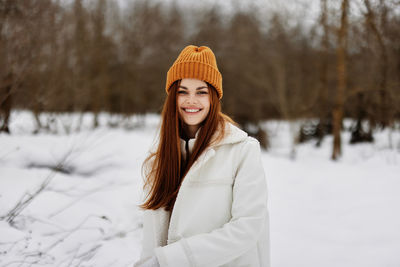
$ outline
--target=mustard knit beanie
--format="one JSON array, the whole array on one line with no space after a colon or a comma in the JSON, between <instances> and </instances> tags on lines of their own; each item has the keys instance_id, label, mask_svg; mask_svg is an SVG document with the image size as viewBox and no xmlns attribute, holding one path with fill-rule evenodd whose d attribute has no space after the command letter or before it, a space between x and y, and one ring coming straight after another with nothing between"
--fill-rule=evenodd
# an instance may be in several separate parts
<instances>
[{"instance_id":1,"label":"mustard knit beanie","mask_svg":"<svg viewBox=\"0 0 400 267\"><path fill-rule=\"evenodd\" d=\"M169 93L169 89L172 84L176 81L185 78L193 78L197 79L202 80L211 84L217 91L219 99L221 99L223 94L222 87L222 76L218 69L215 56L211 49L206 46L197 47L199 46L189 45L184 48L179 55L167 73L166 92Z\"/></svg>"}]
</instances>

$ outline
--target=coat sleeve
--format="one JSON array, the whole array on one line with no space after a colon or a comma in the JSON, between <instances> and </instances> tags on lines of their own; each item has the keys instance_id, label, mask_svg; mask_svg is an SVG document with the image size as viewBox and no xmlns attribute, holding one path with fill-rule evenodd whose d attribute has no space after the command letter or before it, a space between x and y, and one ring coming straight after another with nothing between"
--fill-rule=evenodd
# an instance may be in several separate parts
<instances>
[{"instance_id":1,"label":"coat sleeve","mask_svg":"<svg viewBox=\"0 0 400 267\"><path fill-rule=\"evenodd\" d=\"M167 242L167 229L169 222L169 213L161 208L156 210L145 210L143 213L143 234L142 249L140 258L143 259L149 257L154 256L154 248L165 245Z\"/></svg>"},{"instance_id":2,"label":"coat sleeve","mask_svg":"<svg viewBox=\"0 0 400 267\"><path fill-rule=\"evenodd\" d=\"M155 252L161 267L184 266L208 267L223 265L233 260L255 246L261 232L267 222L267 188L265 176L261 161L261 155L259 143L254 139L249 138L244 142L239 155L239 159L237 163L237 171L233 187L233 198L231 212L232 216L231 220L220 228L214 230L208 233L200 234L181 239L178 241L163 247L156 248Z\"/></svg>"},{"instance_id":3,"label":"coat sleeve","mask_svg":"<svg viewBox=\"0 0 400 267\"><path fill-rule=\"evenodd\" d=\"M154 210L145 209L143 212L143 231L142 248L140 258L142 260L148 257L154 256L154 248L161 246L166 245L167 241L167 233L168 229L170 212L166 211L162 208ZM142 198L142 203L146 201L148 196L149 190L149 185L143 189L141 200ZM148 164L145 168L143 175L143 177L149 173L149 169L148 169L151 164Z\"/></svg>"}]
</instances>

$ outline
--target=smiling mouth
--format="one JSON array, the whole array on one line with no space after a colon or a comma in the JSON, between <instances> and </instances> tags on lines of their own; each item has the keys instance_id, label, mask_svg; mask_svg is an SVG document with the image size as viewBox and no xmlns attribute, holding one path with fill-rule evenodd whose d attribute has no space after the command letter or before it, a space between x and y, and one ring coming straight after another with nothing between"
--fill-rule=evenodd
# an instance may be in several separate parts
<instances>
[{"instance_id":1,"label":"smiling mouth","mask_svg":"<svg viewBox=\"0 0 400 267\"><path fill-rule=\"evenodd\" d=\"M183 110L187 113L197 113L201 111L203 109L197 109L189 108L191 109L187 108L183 108Z\"/></svg>"}]
</instances>

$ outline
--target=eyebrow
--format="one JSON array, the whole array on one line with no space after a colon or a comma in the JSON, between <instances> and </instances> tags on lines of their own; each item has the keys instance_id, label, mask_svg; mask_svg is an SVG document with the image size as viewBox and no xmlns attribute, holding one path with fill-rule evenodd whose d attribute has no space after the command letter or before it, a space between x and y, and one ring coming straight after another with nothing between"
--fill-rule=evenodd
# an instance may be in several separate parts
<instances>
[{"instance_id":1,"label":"eyebrow","mask_svg":"<svg viewBox=\"0 0 400 267\"><path fill-rule=\"evenodd\" d=\"M206 86L200 86L202 87L197 87L196 90L204 89L205 88L209 88ZM184 86L180 85L179 87L183 89L188 90L188 88Z\"/></svg>"}]
</instances>

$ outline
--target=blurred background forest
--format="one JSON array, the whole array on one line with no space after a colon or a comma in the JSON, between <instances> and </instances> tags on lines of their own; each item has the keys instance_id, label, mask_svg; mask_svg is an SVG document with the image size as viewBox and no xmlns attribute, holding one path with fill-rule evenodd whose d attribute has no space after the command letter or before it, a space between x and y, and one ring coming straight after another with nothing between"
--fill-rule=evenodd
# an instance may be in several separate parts
<instances>
[{"instance_id":1,"label":"blurred background forest","mask_svg":"<svg viewBox=\"0 0 400 267\"><path fill-rule=\"evenodd\" d=\"M194 6L182 1L134 1L76 0L67 1L45 0L0 0L0 131L9 132L8 123L12 110L28 109L35 115L37 132L48 129L50 121L40 121L40 114L80 113L89 112L93 114L93 127L97 127L100 112L124 115L120 118L141 114L160 112L165 95L164 87L167 71L183 47L189 44L209 46L216 54L218 65L223 77L224 96L222 100L223 110L246 129L261 140L265 148L269 139L258 126L260 122L269 119L293 120L306 119L297 136L299 143L313 137L320 141L327 134L334 134L332 158L340 156L340 135L343 118L353 118L351 142L372 142L374 130L388 127L395 128L400 118L400 0L351 0L277 1L254 2L244 6L238 1L231 2L229 11L226 6L205 2ZM79 127L69 130L79 131Z\"/></svg>"}]
</instances>

